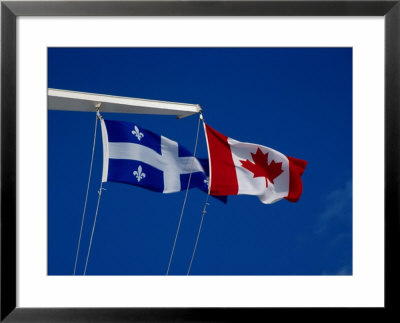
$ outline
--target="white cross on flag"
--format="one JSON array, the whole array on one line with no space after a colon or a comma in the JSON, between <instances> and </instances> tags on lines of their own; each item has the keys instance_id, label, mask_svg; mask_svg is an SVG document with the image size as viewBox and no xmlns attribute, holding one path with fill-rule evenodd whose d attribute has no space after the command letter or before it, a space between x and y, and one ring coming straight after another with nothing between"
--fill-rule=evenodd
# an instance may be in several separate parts
<instances>
[{"instance_id":1,"label":"white cross on flag","mask_svg":"<svg viewBox=\"0 0 400 323\"><path fill-rule=\"evenodd\" d=\"M245 194L258 196L261 202L265 204L270 204L278 201L284 198L292 202L297 202L302 194L302 183L301 176L305 169L307 162L303 160L286 156L276 150L263 146L251 143L240 142L224 135L215 130L206 124L204 124L208 147L210 166L210 177L209 182L211 195L232 195Z\"/></svg>"}]
</instances>

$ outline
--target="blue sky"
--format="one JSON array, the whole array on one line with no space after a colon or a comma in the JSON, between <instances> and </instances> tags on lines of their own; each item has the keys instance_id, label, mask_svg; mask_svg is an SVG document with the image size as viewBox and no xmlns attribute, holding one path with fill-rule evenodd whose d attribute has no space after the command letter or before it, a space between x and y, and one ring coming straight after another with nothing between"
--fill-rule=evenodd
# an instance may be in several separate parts
<instances>
[{"instance_id":1,"label":"blue sky","mask_svg":"<svg viewBox=\"0 0 400 323\"><path fill-rule=\"evenodd\" d=\"M191 271L191 275L352 275L352 48L48 48L48 87L69 90L169 101L200 104L207 123L220 132L236 140L255 143L273 148L287 155L309 161L303 179L303 195L296 204L283 200L271 205L262 204L255 196L229 196L227 205L210 197ZM110 182L104 184L86 275L165 275L173 244L185 193L161 194L133 186ZM95 113L79 112L48 111L48 275L73 275L89 171L95 120ZM169 275L186 275L196 239L206 194L193 188L189 193ZM193 152L198 121L198 115L178 120L174 116L130 115L103 113L105 119L130 121L178 142ZM76 274L83 274L95 212L102 168L101 134L98 128L94 163ZM200 128L197 157L207 157L207 149L203 130Z\"/></svg>"}]
</instances>

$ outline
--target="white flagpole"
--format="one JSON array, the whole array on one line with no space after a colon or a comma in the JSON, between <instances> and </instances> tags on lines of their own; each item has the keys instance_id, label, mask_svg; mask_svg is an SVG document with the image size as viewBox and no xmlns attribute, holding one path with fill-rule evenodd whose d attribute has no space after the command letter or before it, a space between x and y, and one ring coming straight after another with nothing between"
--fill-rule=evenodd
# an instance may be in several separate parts
<instances>
[{"instance_id":1,"label":"white flagpole","mask_svg":"<svg viewBox=\"0 0 400 323\"><path fill-rule=\"evenodd\" d=\"M133 114L147 114L170 115L174 115L178 118L182 118L188 116L201 112L201 107L197 104L179 103L175 102L152 100L108 95L82 92L71 91L56 89L48 89L48 110L54 110L77 111L95 112L97 104L101 103L102 109L102 113L106 112Z\"/></svg>"}]
</instances>

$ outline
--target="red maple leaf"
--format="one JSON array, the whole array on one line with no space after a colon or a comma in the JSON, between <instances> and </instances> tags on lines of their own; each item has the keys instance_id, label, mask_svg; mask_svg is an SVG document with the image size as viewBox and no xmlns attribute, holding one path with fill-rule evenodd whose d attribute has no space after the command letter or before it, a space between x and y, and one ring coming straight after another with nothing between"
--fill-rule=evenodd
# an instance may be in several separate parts
<instances>
[{"instance_id":1,"label":"red maple leaf","mask_svg":"<svg viewBox=\"0 0 400 323\"><path fill-rule=\"evenodd\" d=\"M251 153L254 163L249 160L240 160L242 167L247 169L253 173L253 178L260 177L265 177L266 187L268 187L268 179L274 185L274 179L283 173L282 166L282 162L276 163L273 159L269 165L268 162L268 153L264 154L258 147L256 154Z\"/></svg>"}]
</instances>

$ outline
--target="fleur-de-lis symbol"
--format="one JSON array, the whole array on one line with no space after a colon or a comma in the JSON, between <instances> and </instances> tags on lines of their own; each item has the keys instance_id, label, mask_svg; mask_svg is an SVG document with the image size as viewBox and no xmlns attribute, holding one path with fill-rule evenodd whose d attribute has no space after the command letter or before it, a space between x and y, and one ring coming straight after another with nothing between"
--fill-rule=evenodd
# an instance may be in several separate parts
<instances>
[{"instance_id":1,"label":"fleur-de-lis symbol","mask_svg":"<svg viewBox=\"0 0 400 323\"><path fill-rule=\"evenodd\" d=\"M133 175L136 176L138 182L140 182L144 177L145 179L146 175L143 171L142 173L142 167L140 164L138 167L138 170L133 172Z\"/></svg>"},{"instance_id":2,"label":"fleur-de-lis symbol","mask_svg":"<svg viewBox=\"0 0 400 323\"><path fill-rule=\"evenodd\" d=\"M139 129L135 124L134 129L133 131L132 129L132 134L136 136L139 141L144 137L144 134L142 132L141 133Z\"/></svg>"}]
</instances>

